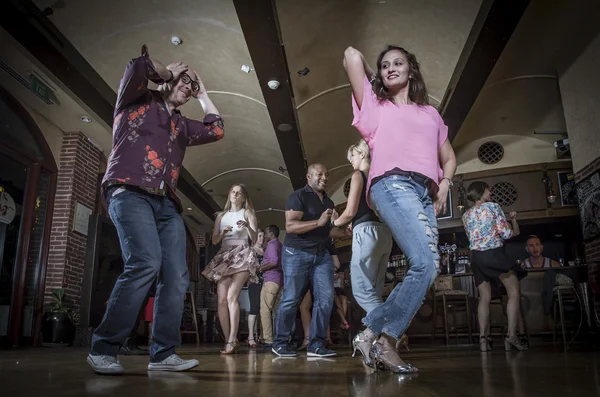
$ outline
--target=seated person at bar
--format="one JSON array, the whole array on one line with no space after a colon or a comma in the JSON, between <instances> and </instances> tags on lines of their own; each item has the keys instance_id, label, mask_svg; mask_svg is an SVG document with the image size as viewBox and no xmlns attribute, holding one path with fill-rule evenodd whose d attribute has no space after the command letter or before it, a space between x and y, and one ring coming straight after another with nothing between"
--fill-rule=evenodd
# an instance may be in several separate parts
<instances>
[{"instance_id":1,"label":"seated person at bar","mask_svg":"<svg viewBox=\"0 0 600 397\"><path fill-rule=\"evenodd\" d=\"M536 269L543 268L560 267L559 263L553 260L542 255L543 251L543 246L541 242L540 238L535 235L529 235L527 239L526 246L526 251L529 253L530 257L526 259L523 263L524 269Z\"/></svg>"}]
</instances>

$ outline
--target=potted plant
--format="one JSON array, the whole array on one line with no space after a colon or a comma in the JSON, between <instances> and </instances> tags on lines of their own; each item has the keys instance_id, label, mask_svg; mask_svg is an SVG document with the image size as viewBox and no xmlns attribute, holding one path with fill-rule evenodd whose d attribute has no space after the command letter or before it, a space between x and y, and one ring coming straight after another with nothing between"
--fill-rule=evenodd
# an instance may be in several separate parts
<instances>
[{"instance_id":1,"label":"potted plant","mask_svg":"<svg viewBox=\"0 0 600 397\"><path fill-rule=\"evenodd\" d=\"M54 299L54 304L48 307L43 316L42 323L43 346L67 346L72 344L74 339L75 333L74 316L71 310L64 305L65 292L63 288L52 289L52 295Z\"/></svg>"}]
</instances>

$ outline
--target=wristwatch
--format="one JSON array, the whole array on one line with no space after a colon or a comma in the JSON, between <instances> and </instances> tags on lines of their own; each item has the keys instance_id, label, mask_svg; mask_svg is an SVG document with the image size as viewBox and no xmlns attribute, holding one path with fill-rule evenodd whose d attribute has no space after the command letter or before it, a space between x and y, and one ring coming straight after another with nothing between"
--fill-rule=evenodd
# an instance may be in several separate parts
<instances>
[{"instance_id":1,"label":"wristwatch","mask_svg":"<svg viewBox=\"0 0 600 397\"><path fill-rule=\"evenodd\" d=\"M453 182L450 178L446 177L442 177L444 178L441 178L440 182L445 179L448 180L449 184L450 188L451 187L453 186Z\"/></svg>"}]
</instances>

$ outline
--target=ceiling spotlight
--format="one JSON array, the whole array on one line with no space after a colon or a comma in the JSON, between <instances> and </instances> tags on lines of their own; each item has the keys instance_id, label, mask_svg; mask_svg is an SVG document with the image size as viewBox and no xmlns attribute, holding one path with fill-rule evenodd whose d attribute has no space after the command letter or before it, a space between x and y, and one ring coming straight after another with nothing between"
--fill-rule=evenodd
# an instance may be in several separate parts
<instances>
[{"instance_id":1,"label":"ceiling spotlight","mask_svg":"<svg viewBox=\"0 0 600 397\"><path fill-rule=\"evenodd\" d=\"M81 121L85 123L91 123L92 121L93 120L89 117L87 116L83 116L80 118L80 122Z\"/></svg>"},{"instance_id":2,"label":"ceiling spotlight","mask_svg":"<svg viewBox=\"0 0 600 397\"><path fill-rule=\"evenodd\" d=\"M181 38L177 36L173 36L171 39L171 43L176 46L182 44L182 40Z\"/></svg>"},{"instance_id":3,"label":"ceiling spotlight","mask_svg":"<svg viewBox=\"0 0 600 397\"><path fill-rule=\"evenodd\" d=\"M306 67L302 69L297 72L300 77L306 76L310 71L311 70L307 67Z\"/></svg>"},{"instance_id":4,"label":"ceiling spotlight","mask_svg":"<svg viewBox=\"0 0 600 397\"><path fill-rule=\"evenodd\" d=\"M287 169L282 166L278 166L280 167L278 168L280 172L284 173L287 172Z\"/></svg>"},{"instance_id":5,"label":"ceiling spotlight","mask_svg":"<svg viewBox=\"0 0 600 397\"><path fill-rule=\"evenodd\" d=\"M282 123L277 126L277 129L282 132L288 132L292 130L292 125L287 123Z\"/></svg>"},{"instance_id":6,"label":"ceiling spotlight","mask_svg":"<svg viewBox=\"0 0 600 397\"><path fill-rule=\"evenodd\" d=\"M241 70L246 73L250 73L255 70L251 67L247 65L241 65Z\"/></svg>"},{"instance_id":7,"label":"ceiling spotlight","mask_svg":"<svg viewBox=\"0 0 600 397\"><path fill-rule=\"evenodd\" d=\"M187 207L188 212L189 211L192 211L194 209L191 207Z\"/></svg>"},{"instance_id":8,"label":"ceiling spotlight","mask_svg":"<svg viewBox=\"0 0 600 397\"><path fill-rule=\"evenodd\" d=\"M275 90L279 87L280 84L279 81L275 80L269 80L267 84L270 89Z\"/></svg>"}]
</instances>

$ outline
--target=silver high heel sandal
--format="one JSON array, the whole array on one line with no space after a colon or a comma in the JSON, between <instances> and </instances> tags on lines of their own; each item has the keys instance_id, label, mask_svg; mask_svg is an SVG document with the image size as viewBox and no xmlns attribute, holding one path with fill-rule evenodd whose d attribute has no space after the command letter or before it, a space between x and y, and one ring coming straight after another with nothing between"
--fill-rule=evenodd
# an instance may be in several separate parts
<instances>
[{"instance_id":1,"label":"silver high heel sandal","mask_svg":"<svg viewBox=\"0 0 600 397\"><path fill-rule=\"evenodd\" d=\"M352 357L355 358L357 350L362 354L364 364L369 367L374 368L374 367L369 355L370 350L375 338L371 340L365 338L364 333L360 332L353 338L352 342L353 348L353 352Z\"/></svg>"},{"instance_id":2,"label":"silver high heel sandal","mask_svg":"<svg viewBox=\"0 0 600 397\"><path fill-rule=\"evenodd\" d=\"M386 346L378 342L374 343L369 353L369 355L373 363L374 367L377 373L379 368L387 369L396 374L413 374L419 372L418 368L412 366L411 364L407 363L404 365L399 365L391 364L386 356L394 354L398 355L397 354L396 349L392 348Z\"/></svg>"},{"instance_id":3,"label":"silver high heel sandal","mask_svg":"<svg viewBox=\"0 0 600 397\"><path fill-rule=\"evenodd\" d=\"M481 336L480 339L480 351L483 352L488 352L492 350L491 344L489 338L484 336Z\"/></svg>"},{"instance_id":4,"label":"silver high heel sandal","mask_svg":"<svg viewBox=\"0 0 600 397\"><path fill-rule=\"evenodd\" d=\"M505 351L511 351L511 348L514 347L518 350L521 351L528 350L528 346L522 343L522 341L517 337L515 337L515 340L510 340L508 336L507 336L504 341L505 347Z\"/></svg>"}]
</instances>

